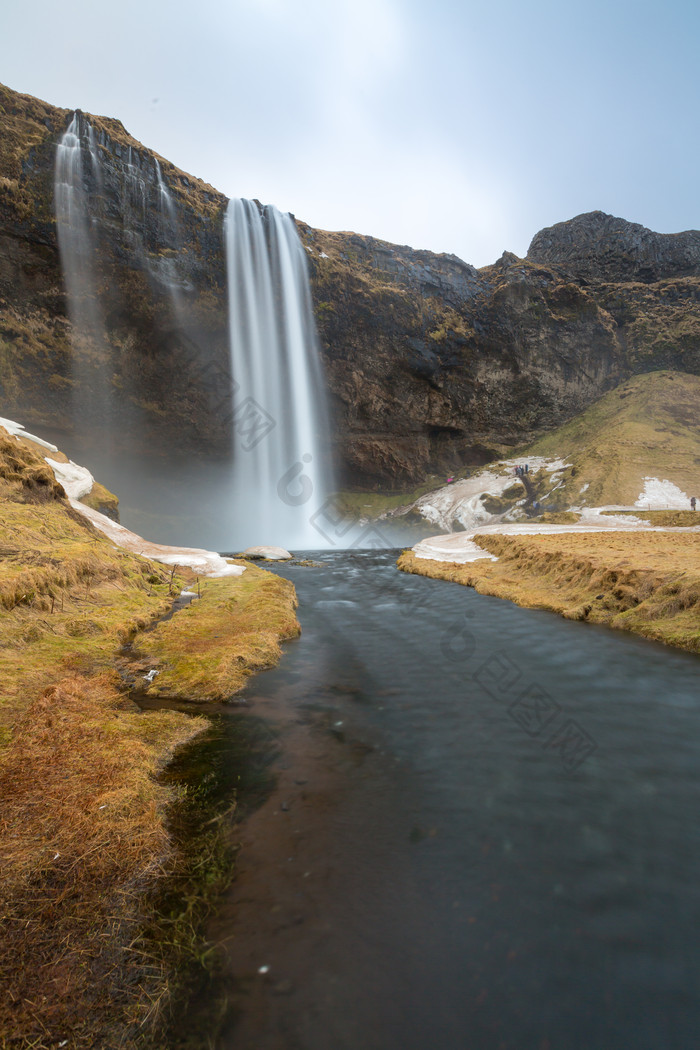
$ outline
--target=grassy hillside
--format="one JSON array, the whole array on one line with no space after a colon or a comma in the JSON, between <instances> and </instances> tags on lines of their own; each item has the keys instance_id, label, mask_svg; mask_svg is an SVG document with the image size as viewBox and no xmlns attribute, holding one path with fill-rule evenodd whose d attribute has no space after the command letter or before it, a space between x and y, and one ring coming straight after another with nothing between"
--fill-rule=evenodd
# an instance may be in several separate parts
<instances>
[{"instance_id":1,"label":"grassy hillside","mask_svg":"<svg viewBox=\"0 0 700 1050\"><path fill-rule=\"evenodd\" d=\"M168 982L178 954L143 941L142 934L152 917L145 902L166 874L181 873L181 860L166 819L177 792L154 778L175 749L209 725L204 719L170 711L140 711L129 695L124 680L139 681L138 646L177 693L191 700L224 699L239 687L247 675L279 657L278 639L298 633L293 585L253 568L240 577L201 582L202 599L147 634L143 631L169 611L184 579L165 566L119 549L70 506L38 447L0 433L0 962L0 1045L23 1047L135 1047L168 1004ZM125 674L122 646L131 640L138 657ZM235 667L224 665L222 647L235 643ZM200 858L196 878L207 880L206 858ZM188 907L181 877L179 893Z\"/></svg>"},{"instance_id":2,"label":"grassy hillside","mask_svg":"<svg viewBox=\"0 0 700 1050\"><path fill-rule=\"evenodd\" d=\"M658 371L634 377L606 395L570 422L528 446L527 454L564 458L575 467L566 474L563 487L556 494L558 504L580 505L633 504L644 487L643 478L649 476L667 479L689 494L700 495L700 377L669 371ZM583 494L580 490L587 482L588 487Z\"/></svg>"}]
</instances>

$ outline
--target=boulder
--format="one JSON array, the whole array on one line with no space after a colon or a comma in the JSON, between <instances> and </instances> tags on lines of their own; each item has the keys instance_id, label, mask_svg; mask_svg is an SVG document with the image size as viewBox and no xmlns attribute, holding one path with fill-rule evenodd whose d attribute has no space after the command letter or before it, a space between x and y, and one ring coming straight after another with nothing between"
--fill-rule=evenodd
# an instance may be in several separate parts
<instances>
[{"instance_id":1,"label":"boulder","mask_svg":"<svg viewBox=\"0 0 700 1050\"><path fill-rule=\"evenodd\" d=\"M252 560L274 560L276 561L289 560L294 556L283 548L275 546L254 546L248 548L242 552L242 557Z\"/></svg>"}]
</instances>

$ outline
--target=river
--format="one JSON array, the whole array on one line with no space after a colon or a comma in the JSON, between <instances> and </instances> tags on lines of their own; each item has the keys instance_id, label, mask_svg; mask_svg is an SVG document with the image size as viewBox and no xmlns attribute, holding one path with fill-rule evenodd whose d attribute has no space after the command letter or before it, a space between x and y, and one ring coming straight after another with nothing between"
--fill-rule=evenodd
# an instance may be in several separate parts
<instances>
[{"instance_id":1,"label":"river","mask_svg":"<svg viewBox=\"0 0 700 1050\"><path fill-rule=\"evenodd\" d=\"M214 1045L223 1050L488 1050L683 1050L700 1044L698 928L700 924L700 723L697 658L618 632L525 609L454 584L397 573L396 552L346 551L317 554L321 567L281 566L278 571L297 586L302 637L286 647L280 666L253 679L243 696L250 708L230 710L220 720L260 719L274 729L274 789L235 829L242 844L237 878L209 928L210 939L224 947L228 1008Z\"/></svg>"}]
</instances>

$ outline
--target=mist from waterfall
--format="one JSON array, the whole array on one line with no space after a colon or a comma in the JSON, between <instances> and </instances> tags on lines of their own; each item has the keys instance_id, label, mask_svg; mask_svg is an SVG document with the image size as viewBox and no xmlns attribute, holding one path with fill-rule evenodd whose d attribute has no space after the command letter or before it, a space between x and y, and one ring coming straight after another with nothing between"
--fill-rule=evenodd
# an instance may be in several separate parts
<instances>
[{"instance_id":1,"label":"mist from waterfall","mask_svg":"<svg viewBox=\"0 0 700 1050\"><path fill-rule=\"evenodd\" d=\"M330 487L330 471L326 460L328 445L324 387L304 249L292 218L271 206L261 207L254 201L236 199L229 201L225 223L228 280L231 365L233 379L234 489L232 547L273 544L298 549L323 547L324 541L311 520L323 505Z\"/></svg>"}]
</instances>

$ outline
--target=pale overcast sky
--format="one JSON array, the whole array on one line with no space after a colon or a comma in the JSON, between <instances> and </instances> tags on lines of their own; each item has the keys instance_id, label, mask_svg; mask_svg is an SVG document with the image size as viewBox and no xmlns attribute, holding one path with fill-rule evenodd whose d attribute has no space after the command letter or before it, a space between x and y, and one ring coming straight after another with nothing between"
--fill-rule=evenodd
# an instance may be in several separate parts
<instances>
[{"instance_id":1,"label":"pale overcast sky","mask_svg":"<svg viewBox=\"0 0 700 1050\"><path fill-rule=\"evenodd\" d=\"M104 4L90 0L27 0L4 8L0 33L0 81L60 106L117 117L137 139L229 196L258 197L321 228L353 230L419 248L451 252L478 266L495 260L505 248L523 256L537 229L597 208L667 233L698 227L700 4L695 0L590 0L575 4L562 0L212 0Z\"/></svg>"}]
</instances>

